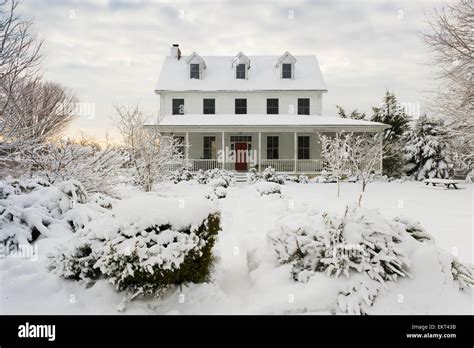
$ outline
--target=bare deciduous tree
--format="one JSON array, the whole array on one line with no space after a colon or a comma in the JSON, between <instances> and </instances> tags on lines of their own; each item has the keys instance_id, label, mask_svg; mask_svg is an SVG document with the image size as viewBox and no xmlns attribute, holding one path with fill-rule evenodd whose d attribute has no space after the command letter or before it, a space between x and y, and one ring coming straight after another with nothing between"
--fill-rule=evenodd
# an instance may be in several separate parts
<instances>
[{"instance_id":1,"label":"bare deciduous tree","mask_svg":"<svg viewBox=\"0 0 474 348\"><path fill-rule=\"evenodd\" d=\"M451 130L448 136L452 142L453 147L458 155L461 165L472 170L474 158L474 56L474 4L472 0L461 0L456 3L444 5L441 9L436 9L431 17L427 17L429 29L423 36L425 42L434 53L434 64L439 67L438 78L440 82L440 87L432 99L431 107L434 112L447 118L447 124Z\"/></svg>"},{"instance_id":2,"label":"bare deciduous tree","mask_svg":"<svg viewBox=\"0 0 474 348\"><path fill-rule=\"evenodd\" d=\"M7 116L4 120L4 129L9 135L11 142L16 146L20 143L41 143L61 136L65 130L76 116L77 97L68 89L59 84L51 82L42 82L37 78L29 80L23 79L16 84L11 94L9 103L5 109Z\"/></svg>"},{"instance_id":3,"label":"bare deciduous tree","mask_svg":"<svg viewBox=\"0 0 474 348\"><path fill-rule=\"evenodd\" d=\"M180 149L182 145L176 138L169 136L164 136L158 132L157 127L144 127L147 118L140 110L138 106L129 107L116 105L115 107L116 115L112 118L116 127L122 136L125 147L129 153L135 174L136 182L147 192L152 190L154 183L164 178L177 165L183 164L183 158Z\"/></svg>"},{"instance_id":4,"label":"bare deciduous tree","mask_svg":"<svg viewBox=\"0 0 474 348\"><path fill-rule=\"evenodd\" d=\"M340 195L340 182L341 176L347 168L347 162L348 158L346 137L342 137L338 134L336 134L336 137L331 137L324 135L318 133L319 138L321 143L321 156L325 159L326 163L326 169L332 173L336 177L337 183L337 197L341 196Z\"/></svg>"},{"instance_id":5,"label":"bare deciduous tree","mask_svg":"<svg viewBox=\"0 0 474 348\"><path fill-rule=\"evenodd\" d=\"M357 205L361 206L362 197L365 192L366 187L376 170L377 166L381 161L384 150L382 143L381 144L383 135L382 133L375 134L371 133L367 133L356 135L352 133L345 136L345 144L347 152L348 165L352 174L356 175L362 186L362 188Z\"/></svg>"},{"instance_id":6,"label":"bare deciduous tree","mask_svg":"<svg viewBox=\"0 0 474 348\"><path fill-rule=\"evenodd\" d=\"M21 128L19 126L11 125L13 117L7 110L10 106L11 98L19 83L23 83L24 79L29 79L38 74L39 64L41 60L41 49L43 41L38 39L32 28L33 22L23 19L17 14L18 10L19 1L15 0L0 0L0 143L8 143L13 132ZM10 123L9 128L5 127L5 123Z\"/></svg>"}]
</instances>

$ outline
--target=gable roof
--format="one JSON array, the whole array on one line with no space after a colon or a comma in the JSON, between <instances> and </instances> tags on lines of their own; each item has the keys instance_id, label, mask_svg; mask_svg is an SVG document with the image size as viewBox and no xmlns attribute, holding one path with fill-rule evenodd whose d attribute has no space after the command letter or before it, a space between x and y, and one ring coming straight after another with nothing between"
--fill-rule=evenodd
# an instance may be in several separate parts
<instances>
[{"instance_id":1,"label":"gable roof","mask_svg":"<svg viewBox=\"0 0 474 348\"><path fill-rule=\"evenodd\" d=\"M189 65L195 58L201 65L202 63L202 68L205 69L206 67L205 61L203 59L200 55L195 52L193 52L190 56L186 57L185 62Z\"/></svg>"},{"instance_id":2,"label":"gable roof","mask_svg":"<svg viewBox=\"0 0 474 348\"><path fill-rule=\"evenodd\" d=\"M328 91L325 83L316 57L311 55L294 56L296 60L294 74L294 79L281 79L275 64L281 57L277 55L248 56L251 63L251 68L248 73L248 79L236 79L233 73L232 60L236 57L230 56L202 56L202 60L206 62L206 76L202 79L189 79L189 67L185 59L178 60L172 57L165 57L155 92L166 91L266 91L289 90L309 90Z\"/></svg>"},{"instance_id":3,"label":"gable roof","mask_svg":"<svg viewBox=\"0 0 474 348\"><path fill-rule=\"evenodd\" d=\"M234 68L237 64L244 63L245 63L249 65L248 68L250 68L250 60L243 52L239 52L232 60L232 65Z\"/></svg>"},{"instance_id":4,"label":"gable roof","mask_svg":"<svg viewBox=\"0 0 474 348\"><path fill-rule=\"evenodd\" d=\"M296 63L297 61L297 60L292 54L287 51L277 60L277 61L275 65L277 67L282 63L288 60L293 63Z\"/></svg>"}]
</instances>

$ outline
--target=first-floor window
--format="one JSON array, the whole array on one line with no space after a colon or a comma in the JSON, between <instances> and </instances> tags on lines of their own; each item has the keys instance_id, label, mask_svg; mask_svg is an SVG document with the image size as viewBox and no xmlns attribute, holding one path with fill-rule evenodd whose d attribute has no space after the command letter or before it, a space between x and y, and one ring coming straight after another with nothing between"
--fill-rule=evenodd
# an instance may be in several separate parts
<instances>
[{"instance_id":1,"label":"first-floor window","mask_svg":"<svg viewBox=\"0 0 474 348\"><path fill-rule=\"evenodd\" d=\"M310 159L310 137L308 136L298 136L298 159Z\"/></svg>"},{"instance_id":2,"label":"first-floor window","mask_svg":"<svg viewBox=\"0 0 474 348\"><path fill-rule=\"evenodd\" d=\"M215 159L217 156L216 141L216 137L214 136L204 136L203 139L203 159Z\"/></svg>"},{"instance_id":3,"label":"first-floor window","mask_svg":"<svg viewBox=\"0 0 474 348\"><path fill-rule=\"evenodd\" d=\"M277 136L267 136L267 159L279 159L279 137Z\"/></svg>"},{"instance_id":4,"label":"first-floor window","mask_svg":"<svg viewBox=\"0 0 474 348\"><path fill-rule=\"evenodd\" d=\"M308 98L299 98L298 101L298 114L301 115L310 115L310 99Z\"/></svg>"},{"instance_id":5,"label":"first-floor window","mask_svg":"<svg viewBox=\"0 0 474 348\"><path fill-rule=\"evenodd\" d=\"M175 115L180 115L184 114L184 99L172 99L172 114Z\"/></svg>"}]
</instances>

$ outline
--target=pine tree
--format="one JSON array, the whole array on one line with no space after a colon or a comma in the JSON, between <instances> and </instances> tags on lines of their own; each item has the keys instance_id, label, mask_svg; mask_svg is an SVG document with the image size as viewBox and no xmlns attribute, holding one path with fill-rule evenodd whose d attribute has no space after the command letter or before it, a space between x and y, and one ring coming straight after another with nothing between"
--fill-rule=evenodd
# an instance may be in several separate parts
<instances>
[{"instance_id":1,"label":"pine tree","mask_svg":"<svg viewBox=\"0 0 474 348\"><path fill-rule=\"evenodd\" d=\"M403 138L405 145L404 156L407 163L405 167L405 172L418 180L422 180L426 178L449 178L453 167L449 153L448 144L445 137L447 131L442 121L428 118L427 116L422 116L415 124L413 130L409 131Z\"/></svg>"},{"instance_id":2,"label":"pine tree","mask_svg":"<svg viewBox=\"0 0 474 348\"><path fill-rule=\"evenodd\" d=\"M343 108L341 106L337 105L336 106L337 110L338 108L338 116L342 118L348 118L352 119L361 120L366 118L366 114L364 113L359 112L357 109L355 109L349 114L347 114Z\"/></svg>"},{"instance_id":3,"label":"pine tree","mask_svg":"<svg viewBox=\"0 0 474 348\"><path fill-rule=\"evenodd\" d=\"M384 130L384 142L388 145L384 147L383 164L383 173L388 176L393 177L399 177L402 173L404 162L402 152L402 148L400 140L401 136L409 129L409 117L406 113L404 108L399 104L394 93L387 91L383 100L381 107L373 107L373 115L370 121L383 123L391 126L391 128Z\"/></svg>"}]
</instances>

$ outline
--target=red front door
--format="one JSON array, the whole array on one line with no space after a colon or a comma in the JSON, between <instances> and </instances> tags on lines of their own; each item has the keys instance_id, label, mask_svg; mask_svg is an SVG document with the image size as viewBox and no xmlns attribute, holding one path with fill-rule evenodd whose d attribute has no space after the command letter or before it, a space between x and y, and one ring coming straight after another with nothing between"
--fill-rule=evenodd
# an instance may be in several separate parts
<instances>
[{"instance_id":1,"label":"red front door","mask_svg":"<svg viewBox=\"0 0 474 348\"><path fill-rule=\"evenodd\" d=\"M245 142L236 142L234 147L235 151L235 161L236 159L235 166L235 170L242 171L247 171L247 143Z\"/></svg>"}]
</instances>

